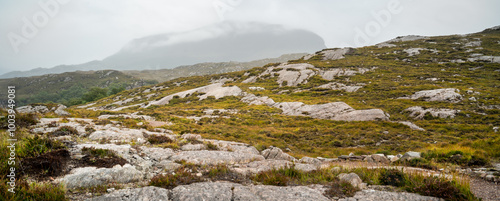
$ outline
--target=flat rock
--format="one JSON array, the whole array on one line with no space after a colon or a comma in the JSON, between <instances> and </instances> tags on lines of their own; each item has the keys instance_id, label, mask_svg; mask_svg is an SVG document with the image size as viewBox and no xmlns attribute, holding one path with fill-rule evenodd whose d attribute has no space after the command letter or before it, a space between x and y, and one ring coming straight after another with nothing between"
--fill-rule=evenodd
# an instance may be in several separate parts
<instances>
[{"instance_id":1,"label":"flat rock","mask_svg":"<svg viewBox=\"0 0 500 201\"><path fill-rule=\"evenodd\" d=\"M215 83L210 85L209 85L189 90L169 95L157 101L153 101L149 103L150 104L145 107L152 105L165 105L169 103L174 97L185 98L192 95L193 94L197 93L201 93L204 94L197 97L201 100L205 99L210 96L214 96L217 99L228 96L240 96L242 92L242 91L239 87L235 86L227 87L223 87L223 83Z\"/></svg>"},{"instance_id":2,"label":"flat rock","mask_svg":"<svg viewBox=\"0 0 500 201\"><path fill-rule=\"evenodd\" d=\"M303 186L289 186L285 187L257 185L255 186L235 186L233 191L234 195L234 201L246 201L250 200L254 201L286 201L290 200L297 201L312 201L310 200L319 201L328 201L329 199L327 198L318 190Z\"/></svg>"},{"instance_id":3,"label":"flat rock","mask_svg":"<svg viewBox=\"0 0 500 201\"><path fill-rule=\"evenodd\" d=\"M414 100L418 99L422 99L426 101L433 101L446 102L457 103L461 101L462 100L462 96L458 93L456 93L460 91L459 90L454 88L445 88L443 89L427 90L416 92L408 98Z\"/></svg>"},{"instance_id":4,"label":"flat rock","mask_svg":"<svg viewBox=\"0 0 500 201\"><path fill-rule=\"evenodd\" d=\"M236 188L236 186L242 186L238 184L226 182L203 182L201 183L196 183L188 185L178 186L172 189L172 200L175 201L231 201L233 196L233 192L232 188Z\"/></svg>"},{"instance_id":5,"label":"flat rock","mask_svg":"<svg viewBox=\"0 0 500 201\"><path fill-rule=\"evenodd\" d=\"M283 114L287 115L296 116L309 116L313 118L323 119L327 119L339 121L362 121L385 120L389 120L389 116L379 109L360 110L356 110L343 102L334 102L325 104L313 105L307 105L301 102L284 102L273 105L276 107L283 110Z\"/></svg>"},{"instance_id":6,"label":"flat rock","mask_svg":"<svg viewBox=\"0 0 500 201\"><path fill-rule=\"evenodd\" d=\"M444 118L454 118L460 111L461 110L445 109L439 109L431 108L425 109L419 106L415 106L413 107L408 108L404 111L409 111L410 113L410 117L412 117L416 119L422 120L427 113L428 113L434 117L446 119Z\"/></svg>"},{"instance_id":7,"label":"flat rock","mask_svg":"<svg viewBox=\"0 0 500 201\"><path fill-rule=\"evenodd\" d=\"M211 151L204 150L200 151L185 151L174 154L169 160L176 161L180 161L184 160L189 163L192 163L202 165L207 165L228 164L233 164L248 163L254 161L258 161L266 159L263 156L254 154L243 153L239 152L217 151Z\"/></svg>"},{"instance_id":8,"label":"flat rock","mask_svg":"<svg viewBox=\"0 0 500 201\"><path fill-rule=\"evenodd\" d=\"M293 163L287 160L263 160L259 161L256 161L245 164L240 165L238 168L234 168L235 171L241 174L245 175L252 174L256 174L261 172L268 171L275 169L287 168L293 166Z\"/></svg>"},{"instance_id":9,"label":"flat rock","mask_svg":"<svg viewBox=\"0 0 500 201\"><path fill-rule=\"evenodd\" d=\"M400 192L390 192L367 189L367 190L358 191L352 199L356 200L357 201L365 201L384 200L388 201L392 200L397 201L395 200L408 201L442 201L443 199L436 198L434 197L424 196L412 193ZM347 199L339 199L345 201L349 199L345 198Z\"/></svg>"},{"instance_id":10,"label":"flat rock","mask_svg":"<svg viewBox=\"0 0 500 201\"><path fill-rule=\"evenodd\" d=\"M147 186L147 187L131 189L124 189L118 190L113 192L96 198L88 199L88 201L145 201L169 201L169 190L157 187Z\"/></svg>"},{"instance_id":11,"label":"flat rock","mask_svg":"<svg viewBox=\"0 0 500 201\"><path fill-rule=\"evenodd\" d=\"M348 182L349 183L353 186L355 187L362 188L363 186L362 180L360 178L357 174L353 173L345 174L347 173L342 173L338 175L338 178L342 181Z\"/></svg>"},{"instance_id":12,"label":"flat rock","mask_svg":"<svg viewBox=\"0 0 500 201\"><path fill-rule=\"evenodd\" d=\"M353 48L338 48L340 49L326 50L325 50L321 52L323 55L323 60L336 60L346 58L343 56L354 53L355 49Z\"/></svg>"},{"instance_id":13,"label":"flat rock","mask_svg":"<svg viewBox=\"0 0 500 201\"><path fill-rule=\"evenodd\" d=\"M66 175L61 179L59 181L64 184L67 188L71 189L76 188L83 188L95 186L104 185L112 183L128 183L135 182L139 181L143 179L144 175L134 167L126 163L124 166L117 165L112 168L101 168L91 167L77 168L72 170L70 174Z\"/></svg>"}]
</instances>

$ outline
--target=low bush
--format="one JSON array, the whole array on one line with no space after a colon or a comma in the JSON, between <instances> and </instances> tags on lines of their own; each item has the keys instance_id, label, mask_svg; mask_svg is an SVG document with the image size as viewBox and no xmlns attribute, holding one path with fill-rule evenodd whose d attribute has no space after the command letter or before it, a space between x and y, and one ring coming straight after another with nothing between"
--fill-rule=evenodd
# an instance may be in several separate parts
<instances>
[{"instance_id":1,"label":"low bush","mask_svg":"<svg viewBox=\"0 0 500 201\"><path fill-rule=\"evenodd\" d=\"M68 126L63 126L58 129L50 133L51 136L58 136L73 135L77 135L79 134L77 130L75 128Z\"/></svg>"}]
</instances>

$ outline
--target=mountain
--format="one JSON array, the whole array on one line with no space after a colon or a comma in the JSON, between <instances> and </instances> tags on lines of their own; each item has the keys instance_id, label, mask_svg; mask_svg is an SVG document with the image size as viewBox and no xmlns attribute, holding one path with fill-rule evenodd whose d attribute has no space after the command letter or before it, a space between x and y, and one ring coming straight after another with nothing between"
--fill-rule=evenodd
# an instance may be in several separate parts
<instances>
[{"instance_id":1,"label":"mountain","mask_svg":"<svg viewBox=\"0 0 500 201\"><path fill-rule=\"evenodd\" d=\"M224 22L187 32L155 35L133 40L127 44L118 52L100 61L93 61L76 65L62 65L47 69L39 68L23 72L17 71L4 74L0 78L22 77L75 71L102 70L106 69L125 70L169 69L183 65L190 65L205 62L220 62L231 61L246 62L266 58L273 58L285 54L309 52L310 53L325 48L323 39L316 34L309 31L297 29L291 29L278 25L267 24L252 22L245 23L239 22Z\"/></svg>"}]
</instances>

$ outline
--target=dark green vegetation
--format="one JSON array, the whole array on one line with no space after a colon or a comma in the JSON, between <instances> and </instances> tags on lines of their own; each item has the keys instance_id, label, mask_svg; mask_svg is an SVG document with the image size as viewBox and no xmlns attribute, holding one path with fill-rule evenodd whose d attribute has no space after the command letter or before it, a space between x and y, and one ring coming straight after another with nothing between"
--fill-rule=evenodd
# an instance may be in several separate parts
<instances>
[{"instance_id":1,"label":"dark green vegetation","mask_svg":"<svg viewBox=\"0 0 500 201\"><path fill-rule=\"evenodd\" d=\"M91 148L84 147L83 149L82 147L82 154L86 155L82 158L83 167L84 166L92 166L100 168L111 168L116 165L124 165L128 162L126 160L120 157L114 152L110 150L105 149L101 149Z\"/></svg>"},{"instance_id":2,"label":"dark green vegetation","mask_svg":"<svg viewBox=\"0 0 500 201\"><path fill-rule=\"evenodd\" d=\"M144 87L119 93L115 96L98 101L96 106L109 106L113 109L113 98L120 96L124 98L137 97L130 105L155 100L174 93L208 85L213 80L224 78L234 78L233 82L226 82L226 86L238 86L243 90L259 96L267 96L278 102L292 102L299 101L308 104L320 104L339 101L344 102L356 109L381 109L391 115L391 121L410 121L427 130L418 131L396 122L381 121L361 122L346 122L287 116L281 114L281 110L266 106L250 106L240 101L240 97L226 97L217 100L211 97L201 101L194 95L182 99L174 98L170 104L145 108L131 107L119 112L130 113L138 111L142 114L153 116L158 120L173 122L171 126L162 126L177 133L197 133L206 138L236 141L248 143L257 147L274 146L291 149L290 154L299 157L305 155L311 156L334 157L352 152L359 154L382 152L389 154L403 153L407 151L419 151L434 150L444 154L455 151L464 152L462 159L444 159L432 156L425 158L429 162L446 163L464 166L481 166L491 159L500 160L500 136L492 129L500 123L499 96L500 64L496 63L467 61L471 54L500 55L500 31L473 34L465 36L443 36L420 40L394 43L396 47L379 48L375 46L359 48L344 59L329 61L321 60L321 55L308 60L295 60L288 63L309 63L320 69L326 70L335 68L352 69L378 67L375 70L349 77L343 76L335 78L334 82L350 85L365 82L365 86L356 92L348 93L344 91L319 89L314 87L331 82L316 76L312 77L306 84L301 84L296 87L279 87L275 77L258 79L256 83L240 83L246 78L261 74L267 67L256 68L246 71L207 76L198 76L177 79L157 85L165 88L158 91L143 92L152 87ZM458 103L397 99L422 90L440 89L441 88L457 88L464 99ZM423 119L413 119L405 109L414 106L432 108L461 110L455 118L439 118L428 115ZM203 118L199 121L183 118L190 116L202 116L205 109L238 109L238 114L225 113L220 115L229 118ZM438 53L422 50L419 55L409 56L403 49L418 48L436 49ZM468 42L478 40L482 40L482 48L468 47L463 46ZM89 117L96 114L74 108L75 117L81 115ZM249 87L264 87L265 91L250 91ZM451 59L463 59L465 63L451 63ZM153 93L159 94L149 99L145 97ZM437 77L438 81L426 80ZM284 90L291 90L288 92L278 93ZM302 92L293 93L294 89Z\"/></svg>"},{"instance_id":3,"label":"dark green vegetation","mask_svg":"<svg viewBox=\"0 0 500 201\"><path fill-rule=\"evenodd\" d=\"M123 73L118 71L108 70L101 71L77 72L72 72L31 77L27 77L7 79L0 79L0 88L5 89L9 86L16 86L16 105L20 106L32 103L43 103L52 102L61 103L68 106L75 105L97 100L106 96L115 94L123 90L156 83L156 81L143 80ZM7 93L6 89L0 92L0 105L6 103Z\"/></svg>"}]
</instances>

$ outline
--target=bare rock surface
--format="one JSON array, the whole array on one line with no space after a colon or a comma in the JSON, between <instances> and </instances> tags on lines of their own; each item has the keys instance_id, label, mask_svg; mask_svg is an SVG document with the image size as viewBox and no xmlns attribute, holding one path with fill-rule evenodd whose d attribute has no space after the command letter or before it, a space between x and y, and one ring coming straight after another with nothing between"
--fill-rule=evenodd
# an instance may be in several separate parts
<instances>
[{"instance_id":1,"label":"bare rock surface","mask_svg":"<svg viewBox=\"0 0 500 201\"><path fill-rule=\"evenodd\" d=\"M408 111L411 112L410 117L412 117L415 119L423 119L426 114L428 113L432 115L433 117L444 118L454 118L460 111L461 110L445 109L437 109L433 108L425 109L419 106L416 106L408 108L404 111Z\"/></svg>"},{"instance_id":2,"label":"bare rock surface","mask_svg":"<svg viewBox=\"0 0 500 201\"><path fill-rule=\"evenodd\" d=\"M342 90L348 92L355 92L362 88L364 86L350 86L340 83L332 82L334 83L330 83L316 87L318 88L327 89L338 90Z\"/></svg>"},{"instance_id":3,"label":"bare rock surface","mask_svg":"<svg viewBox=\"0 0 500 201\"><path fill-rule=\"evenodd\" d=\"M368 190L363 190L356 193L354 197L351 198L339 199L339 201L373 201L375 200L394 201L443 201L443 199L436 198L434 197L424 196L412 193L400 192L390 192L382 191L367 189Z\"/></svg>"},{"instance_id":4,"label":"bare rock surface","mask_svg":"<svg viewBox=\"0 0 500 201\"><path fill-rule=\"evenodd\" d=\"M200 200L207 201L231 201L233 197L233 192L232 188L234 188L242 185L233 183L225 182L203 182L201 183L196 183L189 185L179 186L173 189L172 190L172 200L175 201L202 201Z\"/></svg>"},{"instance_id":5,"label":"bare rock surface","mask_svg":"<svg viewBox=\"0 0 500 201\"><path fill-rule=\"evenodd\" d=\"M247 164L243 164L239 165L239 167L233 169L237 172L243 175L256 174L261 172L268 171L273 169L277 169L291 167L293 166L293 163L287 160L274 160L270 159L272 160L264 160L251 162Z\"/></svg>"},{"instance_id":6,"label":"bare rock surface","mask_svg":"<svg viewBox=\"0 0 500 201\"><path fill-rule=\"evenodd\" d=\"M361 189L365 187L366 185L367 184L363 185L363 183L360 177L355 173L351 173L347 174L346 173L342 173L338 175L338 178L342 181L348 182L349 183L353 186Z\"/></svg>"},{"instance_id":7,"label":"bare rock surface","mask_svg":"<svg viewBox=\"0 0 500 201\"><path fill-rule=\"evenodd\" d=\"M95 186L104 185L112 183L127 183L136 182L142 180L144 176L142 172L139 171L134 167L126 163L124 166L117 165L112 168L102 168L90 167L78 168L74 169L67 175L60 179L61 183L65 184L66 187L70 189L77 188L83 188Z\"/></svg>"},{"instance_id":8,"label":"bare rock surface","mask_svg":"<svg viewBox=\"0 0 500 201\"><path fill-rule=\"evenodd\" d=\"M309 116L313 118L323 119L327 119L339 121L362 121L385 120L389 120L389 116L379 109L360 110L356 110L343 102L336 102L324 104L314 105L307 105L301 102L285 102L283 103L279 103L274 106L283 110L283 114L287 115L296 116Z\"/></svg>"},{"instance_id":9,"label":"bare rock surface","mask_svg":"<svg viewBox=\"0 0 500 201\"><path fill-rule=\"evenodd\" d=\"M235 86L227 87L223 87L223 83L215 83L209 85L189 90L169 95L157 101L154 101L150 102L148 106L151 105L163 105L167 104L175 97L184 98L193 94L198 93L203 93L203 95L198 96L200 100L201 100L208 98L206 97L213 96L217 99L228 96L237 96L241 95L242 91L239 87Z\"/></svg>"},{"instance_id":10,"label":"bare rock surface","mask_svg":"<svg viewBox=\"0 0 500 201\"><path fill-rule=\"evenodd\" d=\"M325 50L321 52L323 55L323 60L336 60L346 58L343 56L354 53L355 49L353 48L338 48L340 49L326 50Z\"/></svg>"},{"instance_id":11,"label":"bare rock surface","mask_svg":"<svg viewBox=\"0 0 500 201\"><path fill-rule=\"evenodd\" d=\"M263 150L261 154L267 159L280 160L295 161L296 159L288 154L283 152L280 148L274 147L270 147L270 148Z\"/></svg>"},{"instance_id":12,"label":"bare rock surface","mask_svg":"<svg viewBox=\"0 0 500 201\"><path fill-rule=\"evenodd\" d=\"M146 187L133 189L124 189L118 190L108 194L106 194L96 198L88 199L88 201L145 201L169 201L169 190L162 188L150 186Z\"/></svg>"},{"instance_id":13,"label":"bare rock surface","mask_svg":"<svg viewBox=\"0 0 500 201\"><path fill-rule=\"evenodd\" d=\"M413 130L426 131L426 130L418 126L411 122L405 121L400 121L397 123L400 123L409 127Z\"/></svg>"},{"instance_id":14,"label":"bare rock surface","mask_svg":"<svg viewBox=\"0 0 500 201\"><path fill-rule=\"evenodd\" d=\"M422 99L426 101L433 101L446 102L457 103L461 101L462 101L462 96L458 93L459 91L458 89L452 88L443 88L445 89L426 90L417 92L412 95L408 98L406 97L400 99L410 99L414 100L418 99Z\"/></svg>"},{"instance_id":15,"label":"bare rock surface","mask_svg":"<svg viewBox=\"0 0 500 201\"><path fill-rule=\"evenodd\" d=\"M204 165L230 164L244 163L248 163L253 161L257 161L264 160L264 157L260 155L237 152L217 151L211 151L203 150L201 151L186 151L177 153L172 156L169 160L176 161L180 161L184 160L189 163Z\"/></svg>"},{"instance_id":16,"label":"bare rock surface","mask_svg":"<svg viewBox=\"0 0 500 201\"><path fill-rule=\"evenodd\" d=\"M282 201L286 200L303 201L312 201L310 200L319 201L325 201L329 200L318 190L303 186L289 186L283 187L273 186L258 185L254 186L235 186L234 191L234 200L237 201L255 200L258 201Z\"/></svg>"}]
</instances>

